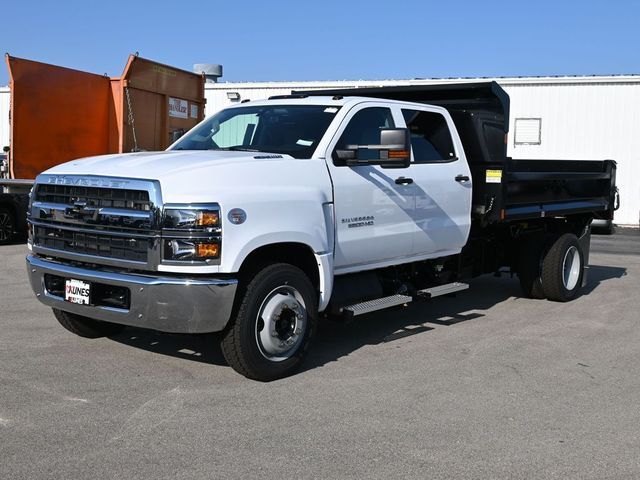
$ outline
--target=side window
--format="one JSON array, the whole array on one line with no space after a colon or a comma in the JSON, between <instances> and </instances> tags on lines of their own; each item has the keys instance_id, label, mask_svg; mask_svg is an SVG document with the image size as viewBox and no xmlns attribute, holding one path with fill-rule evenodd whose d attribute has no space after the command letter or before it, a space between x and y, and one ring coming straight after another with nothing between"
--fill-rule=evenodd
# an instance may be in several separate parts
<instances>
[{"instance_id":1,"label":"side window","mask_svg":"<svg viewBox=\"0 0 640 480\"><path fill-rule=\"evenodd\" d=\"M424 111L402 109L403 116L410 131L414 162L418 163L431 162L446 162L454 159L455 155L452 139L448 126L444 117L439 113Z\"/></svg>"},{"instance_id":2,"label":"side window","mask_svg":"<svg viewBox=\"0 0 640 480\"><path fill-rule=\"evenodd\" d=\"M385 128L394 128L395 126L390 108L378 107L372 107L360 110L352 117L336 145L335 150L343 149L349 145L372 145L379 144L380 140L380 129ZM379 153L375 151L362 150L358 156L362 159L375 159ZM345 161L338 159L334 151L333 159L336 166L342 166L346 165Z\"/></svg>"}]
</instances>

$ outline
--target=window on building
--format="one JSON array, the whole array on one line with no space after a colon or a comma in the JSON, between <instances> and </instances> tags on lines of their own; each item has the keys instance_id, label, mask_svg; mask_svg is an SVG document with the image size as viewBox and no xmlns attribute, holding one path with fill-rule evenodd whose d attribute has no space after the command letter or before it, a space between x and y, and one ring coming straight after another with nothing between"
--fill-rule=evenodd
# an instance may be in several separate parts
<instances>
[{"instance_id":1,"label":"window on building","mask_svg":"<svg viewBox=\"0 0 640 480\"><path fill-rule=\"evenodd\" d=\"M408 128L409 128L414 162L418 163L431 162L444 162L449 161L455 158L455 152L450 132L445 118L439 113L425 111L402 109L403 115Z\"/></svg>"},{"instance_id":2,"label":"window on building","mask_svg":"<svg viewBox=\"0 0 640 480\"><path fill-rule=\"evenodd\" d=\"M516 118L515 122L514 145L541 145L541 118Z\"/></svg>"}]
</instances>

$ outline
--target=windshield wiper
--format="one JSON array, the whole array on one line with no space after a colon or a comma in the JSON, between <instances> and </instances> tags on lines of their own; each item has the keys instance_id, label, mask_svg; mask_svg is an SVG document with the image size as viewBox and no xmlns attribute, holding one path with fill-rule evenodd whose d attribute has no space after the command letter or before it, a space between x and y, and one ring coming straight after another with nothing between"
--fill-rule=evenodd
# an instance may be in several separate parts
<instances>
[{"instance_id":1,"label":"windshield wiper","mask_svg":"<svg viewBox=\"0 0 640 480\"><path fill-rule=\"evenodd\" d=\"M251 148L240 145L234 145L236 146L224 147L226 148L221 148L221 150L234 151L241 151L256 152L260 152L260 150L259 149Z\"/></svg>"}]
</instances>

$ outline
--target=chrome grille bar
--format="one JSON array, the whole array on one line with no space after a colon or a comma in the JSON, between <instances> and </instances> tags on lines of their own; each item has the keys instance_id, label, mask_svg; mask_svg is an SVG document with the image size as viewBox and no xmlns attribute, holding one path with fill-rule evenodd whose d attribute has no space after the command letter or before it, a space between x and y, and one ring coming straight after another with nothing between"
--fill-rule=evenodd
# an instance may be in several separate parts
<instances>
[{"instance_id":1,"label":"chrome grille bar","mask_svg":"<svg viewBox=\"0 0 640 480\"><path fill-rule=\"evenodd\" d=\"M88 176L40 175L36 180L29 210L29 220L32 230L32 247L34 252L56 258L85 262L89 261L113 266L132 267L155 270L160 260L160 222L161 199L159 184L154 181Z\"/></svg>"}]
</instances>

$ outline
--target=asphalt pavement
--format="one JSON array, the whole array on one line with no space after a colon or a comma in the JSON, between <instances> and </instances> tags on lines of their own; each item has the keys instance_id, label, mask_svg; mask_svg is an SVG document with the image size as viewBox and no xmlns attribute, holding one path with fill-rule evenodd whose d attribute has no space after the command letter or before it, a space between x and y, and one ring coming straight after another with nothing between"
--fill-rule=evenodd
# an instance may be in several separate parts
<instances>
[{"instance_id":1,"label":"asphalt pavement","mask_svg":"<svg viewBox=\"0 0 640 480\"><path fill-rule=\"evenodd\" d=\"M640 479L640 231L622 229L615 235L593 237L589 286L583 295L567 304L521 298L517 278L485 276L472 281L470 290L457 295L367 315L350 324L323 323L305 369L293 377L266 384L246 380L225 365L214 336L172 336L131 328L112 338L89 340L71 335L58 324L49 309L37 302L28 285L24 265L25 245L0 246L0 479L339 479L353 478L480 479Z\"/></svg>"}]
</instances>

